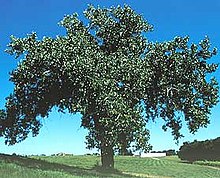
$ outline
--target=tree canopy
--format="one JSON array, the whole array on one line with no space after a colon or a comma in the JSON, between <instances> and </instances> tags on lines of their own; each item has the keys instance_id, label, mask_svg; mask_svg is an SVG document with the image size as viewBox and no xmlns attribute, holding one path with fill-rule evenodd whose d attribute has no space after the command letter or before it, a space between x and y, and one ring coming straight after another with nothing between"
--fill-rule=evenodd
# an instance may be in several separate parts
<instances>
[{"instance_id":1,"label":"tree canopy","mask_svg":"<svg viewBox=\"0 0 220 178\"><path fill-rule=\"evenodd\" d=\"M146 128L146 124L150 119L154 120L160 118L164 120L163 129L171 128L175 140L179 139L182 135L180 131L183 119L187 122L190 132L194 133L201 127L205 127L209 122L210 109L217 103L218 93L218 84L215 78L208 79L207 75L216 71L218 64L208 63L208 59L216 54L216 49L210 50L210 43L207 37L198 44L189 44L189 37L175 37L172 41L158 43L148 42L146 38L146 32L152 31L152 26L144 18L126 5L121 7L104 8L89 6L84 14L88 21L87 25L75 14L65 16L60 25L66 29L66 35L54 38L48 37L39 40L36 33L29 34L26 38L19 38L12 36L6 52L21 59L16 69L11 72L10 79L14 84L14 90L7 99L6 106L1 122L1 130L7 144L14 144L27 138L30 131L36 137L42 124L41 119L47 117L53 107L57 107L61 112L67 110L71 113L81 112L82 116L82 126L88 129L87 143L89 148L101 148L102 164L107 167L113 167L113 149L126 149L133 145L135 149L145 151L149 149L149 132Z\"/></svg>"}]
</instances>

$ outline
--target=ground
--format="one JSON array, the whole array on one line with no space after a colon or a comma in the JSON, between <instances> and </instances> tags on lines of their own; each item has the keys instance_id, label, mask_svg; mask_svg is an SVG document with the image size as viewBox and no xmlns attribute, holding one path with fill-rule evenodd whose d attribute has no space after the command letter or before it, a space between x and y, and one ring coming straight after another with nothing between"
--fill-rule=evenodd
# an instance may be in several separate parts
<instances>
[{"instance_id":1,"label":"ground","mask_svg":"<svg viewBox=\"0 0 220 178\"><path fill-rule=\"evenodd\" d=\"M65 156L34 156L30 157L12 156L2 154L0 157L0 172L1 178L9 178L13 177L20 178L30 178L28 177L37 178L43 178L47 177L52 178L76 178L83 177L87 178L110 177L122 177L122 178L126 177L163 178L174 178L172 177L181 178L220 178L220 170L219 163L213 164L207 162L199 163L203 165L193 164L187 163L180 160L175 156L160 158L141 158L137 157L121 156L115 156L115 170L107 172L100 169L100 156L73 156L69 155Z\"/></svg>"}]
</instances>

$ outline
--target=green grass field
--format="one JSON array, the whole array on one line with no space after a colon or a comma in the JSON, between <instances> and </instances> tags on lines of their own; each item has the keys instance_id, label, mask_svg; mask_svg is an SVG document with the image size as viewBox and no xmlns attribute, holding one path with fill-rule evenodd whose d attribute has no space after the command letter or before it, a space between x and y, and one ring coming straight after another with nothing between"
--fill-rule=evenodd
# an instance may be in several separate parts
<instances>
[{"instance_id":1,"label":"green grass field","mask_svg":"<svg viewBox=\"0 0 220 178\"><path fill-rule=\"evenodd\" d=\"M3 178L71 178L76 178L83 177L87 178L110 177L120 177L124 178L126 177L130 177L167 178L171 177L184 178L220 178L220 169L218 166L205 164L203 165L183 163L176 157L154 158L147 158L129 157L115 156L115 166L116 170L109 172L105 172L101 170L99 166L100 162L100 158L96 156L68 156L28 157L23 157L4 155L0 155L0 177Z\"/></svg>"}]
</instances>

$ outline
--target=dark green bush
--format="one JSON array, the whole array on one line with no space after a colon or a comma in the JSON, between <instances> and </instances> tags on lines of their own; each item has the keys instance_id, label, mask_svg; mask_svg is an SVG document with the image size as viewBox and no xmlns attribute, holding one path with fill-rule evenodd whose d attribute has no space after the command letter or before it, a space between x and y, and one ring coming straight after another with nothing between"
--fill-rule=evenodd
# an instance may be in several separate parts
<instances>
[{"instance_id":1,"label":"dark green bush","mask_svg":"<svg viewBox=\"0 0 220 178\"><path fill-rule=\"evenodd\" d=\"M182 160L186 160L192 162L201 160L218 161L220 160L220 137L211 140L199 141L196 140L190 143L191 142L184 142L180 149L178 153L178 157Z\"/></svg>"}]
</instances>

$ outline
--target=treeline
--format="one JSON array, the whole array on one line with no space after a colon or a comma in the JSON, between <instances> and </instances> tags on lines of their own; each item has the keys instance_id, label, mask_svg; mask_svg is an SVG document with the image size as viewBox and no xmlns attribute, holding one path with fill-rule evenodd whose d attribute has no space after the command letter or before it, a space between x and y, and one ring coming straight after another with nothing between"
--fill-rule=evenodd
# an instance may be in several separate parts
<instances>
[{"instance_id":1,"label":"treeline","mask_svg":"<svg viewBox=\"0 0 220 178\"><path fill-rule=\"evenodd\" d=\"M182 160L186 160L192 162L202 160L215 161L219 161L220 159L220 137L217 137L219 138L208 140L202 141L198 141L196 140L190 143L191 142L184 142L180 149L178 153L178 157Z\"/></svg>"},{"instance_id":2,"label":"treeline","mask_svg":"<svg viewBox=\"0 0 220 178\"><path fill-rule=\"evenodd\" d=\"M176 151L172 149L168 149L170 150L156 151L151 151L151 153L166 153L166 156L169 156L176 155Z\"/></svg>"}]
</instances>

